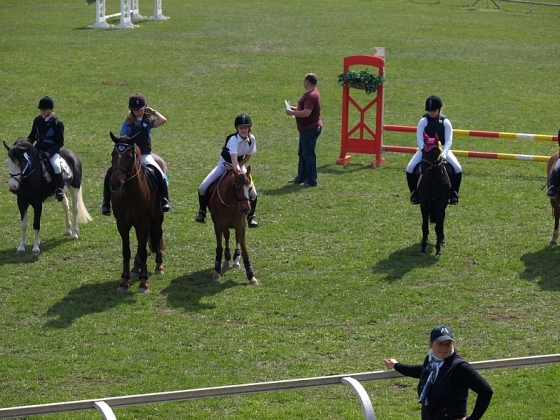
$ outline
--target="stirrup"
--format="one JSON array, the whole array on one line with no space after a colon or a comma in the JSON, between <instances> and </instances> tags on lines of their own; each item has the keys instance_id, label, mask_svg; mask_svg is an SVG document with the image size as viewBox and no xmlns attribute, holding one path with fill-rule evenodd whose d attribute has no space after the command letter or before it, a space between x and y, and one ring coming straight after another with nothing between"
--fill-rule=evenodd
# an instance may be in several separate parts
<instances>
[{"instance_id":1,"label":"stirrup","mask_svg":"<svg viewBox=\"0 0 560 420\"><path fill-rule=\"evenodd\" d=\"M195 221L199 223L205 223L205 219L206 213L205 211L200 210L195 218Z\"/></svg>"},{"instance_id":2,"label":"stirrup","mask_svg":"<svg viewBox=\"0 0 560 420\"><path fill-rule=\"evenodd\" d=\"M55 191L55 197L58 201L62 201L64 198L64 193L62 189L61 188L57 188Z\"/></svg>"},{"instance_id":3,"label":"stirrup","mask_svg":"<svg viewBox=\"0 0 560 420\"><path fill-rule=\"evenodd\" d=\"M171 206L168 200L167 199L163 199L161 205L161 211L164 213L171 211Z\"/></svg>"},{"instance_id":4,"label":"stirrup","mask_svg":"<svg viewBox=\"0 0 560 420\"><path fill-rule=\"evenodd\" d=\"M416 205L416 204L420 204L417 193L417 191L413 191L410 196L410 200L411 204Z\"/></svg>"},{"instance_id":5,"label":"stirrup","mask_svg":"<svg viewBox=\"0 0 560 420\"><path fill-rule=\"evenodd\" d=\"M254 216L252 216L248 218L248 227L251 228L258 228L259 226L258 222L257 221Z\"/></svg>"},{"instance_id":6,"label":"stirrup","mask_svg":"<svg viewBox=\"0 0 560 420\"><path fill-rule=\"evenodd\" d=\"M551 198L555 198L557 196L558 192L558 188L554 185L551 185L547 192L547 196Z\"/></svg>"}]
</instances>

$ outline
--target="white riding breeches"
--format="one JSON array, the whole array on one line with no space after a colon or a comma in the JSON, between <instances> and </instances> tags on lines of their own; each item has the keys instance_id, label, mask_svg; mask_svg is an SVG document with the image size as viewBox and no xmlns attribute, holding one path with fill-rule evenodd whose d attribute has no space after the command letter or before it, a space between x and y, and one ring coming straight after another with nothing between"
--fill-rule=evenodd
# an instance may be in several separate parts
<instances>
[{"instance_id":1,"label":"white riding breeches","mask_svg":"<svg viewBox=\"0 0 560 420\"><path fill-rule=\"evenodd\" d=\"M414 155L408 164L406 168L406 172L410 173L414 173L414 169L421 161L422 155L422 151L418 150ZM456 174L460 173L462 172L462 168L452 151L449 151L447 154L446 161L451 164Z\"/></svg>"},{"instance_id":2,"label":"white riding breeches","mask_svg":"<svg viewBox=\"0 0 560 420\"><path fill-rule=\"evenodd\" d=\"M219 179L226 171L226 168L230 165L226 164L218 164L207 176L202 182L199 187L198 192L200 195L204 195L211 184ZM253 201L257 198L257 192L255 187L253 183L250 194ZM243 173L247 172L245 165L240 168Z\"/></svg>"}]
</instances>

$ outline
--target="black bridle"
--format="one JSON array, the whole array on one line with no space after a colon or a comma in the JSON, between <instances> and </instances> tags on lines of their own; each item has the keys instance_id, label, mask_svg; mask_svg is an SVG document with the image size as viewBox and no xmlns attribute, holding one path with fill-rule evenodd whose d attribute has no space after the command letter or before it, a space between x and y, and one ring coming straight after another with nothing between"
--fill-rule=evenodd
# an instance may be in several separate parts
<instances>
[{"instance_id":1,"label":"black bridle","mask_svg":"<svg viewBox=\"0 0 560 420\"><path fill-rule=\"evenodd\" d=\"M134 144L120 143L116 143L114 148L119 156L122 156L128 149L133 148L133 157L132 162L129 169L124 168L120 166L112 166L111 171L118 170L123 171L126 175L125 179L123 182L123 184L129 181L138 175L141 169L141 165L138 166L136 173L132 174L131 169L133 169L135 164L137 160L137 154L136 145Z\"/></svg>"},{"instance_id":2,"label":"black bridle","mask_svg":"<svg viewBox=\"0 0 560 420\"><path fill-rule=\"evenodd\" d=\"M29 173L25 173L30 164L32 160L27 153L23 153L26 160L26 164L24 165L21 164L21 161L18 160L18 166L23 167L19 173L14 174L9 172L8 174L10 179L14 179L17 183L21 185L28 178L38 169L40 165L36 165Z\"/></svg>"}]
</instances>

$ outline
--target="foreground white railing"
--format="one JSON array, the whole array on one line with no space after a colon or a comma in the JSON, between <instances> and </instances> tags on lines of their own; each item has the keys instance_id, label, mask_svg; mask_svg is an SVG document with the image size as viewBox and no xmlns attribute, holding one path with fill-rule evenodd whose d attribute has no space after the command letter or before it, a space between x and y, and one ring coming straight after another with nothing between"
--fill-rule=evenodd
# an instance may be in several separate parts
<instances>
[{"instance_id":1,"label":"foreground white railing","mask_svg":"<svg viewBox=\"0 0 560 420\"><path fill-rule=\"evenodd\" d=\"M126 406L216 397L313 387L332 385L345 384L353 388L361 403L366 420L375 420L374 410L368 395L360 382L401 378L400 374L392 370L350 374L257 383L178 391L126 396L27 406L0 409L0 419L5 419L36 415L40 415L90 410L98 410L105 420L117 420L112 409ZM560 354L472 362L471 365L478 370L501 368L522 367L545 364L560 363Z\"/></svg>"}]
</instances>

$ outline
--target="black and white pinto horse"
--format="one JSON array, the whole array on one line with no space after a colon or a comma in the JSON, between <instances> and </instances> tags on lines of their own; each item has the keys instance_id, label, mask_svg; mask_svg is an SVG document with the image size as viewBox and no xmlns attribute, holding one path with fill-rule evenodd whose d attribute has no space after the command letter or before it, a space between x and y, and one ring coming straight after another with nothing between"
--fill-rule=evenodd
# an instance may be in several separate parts
<instances>
[{"instance_id":1,"label":"black and white pinto horse","mask_svg":"<svg viewBox=\"0 0 560 420\"><path fill-rule=\"evenodd\" d=\"M28 209L30 205L34 211L33 227L35 234L32 252L35 256L40 254L40 224L43 202L54 200L55 184L42 161L36 148L27 139L19 138L11 148L4 140L3 145L8 151L7 163L9 174L8 186L10 191L16 195L21 219L21 240L16 252L21 253L25 251L28 220ZM61 158L61 165L64 181L65 179L64 197L61 203L64 211L66 224L64 235L69 235L73 239L78 239L78 222L85 223L93 220L85 207L82 196L82 167L79 159L73 152L67 149L61 149L59 153ZM72 204L73 222L70 221L69 202L66 196L67 191L71 192Z\"/></svg>"},{"instance_id":2,"label":"black and white pinto horse","mask_svg":"<svg viewBox=\"0 0 560 420\"><path fill-rule=\"evenodd\" d=\"M429 231L429 222L435 223L436 241L436 256L442 256L441 247L445 246L444 223L446 209L448 202L451 185L450 179L453 174L453 169L451 165L444 161L442 154L441 144L436 133L435 138L431 138L424 132L424 146L422 150L422 161L418 166L420 169L417 191L420 203L423 222L422 227L423 236L422 238L420 255L426 255L426 250Z\"/></svg>"}]
</instances>

